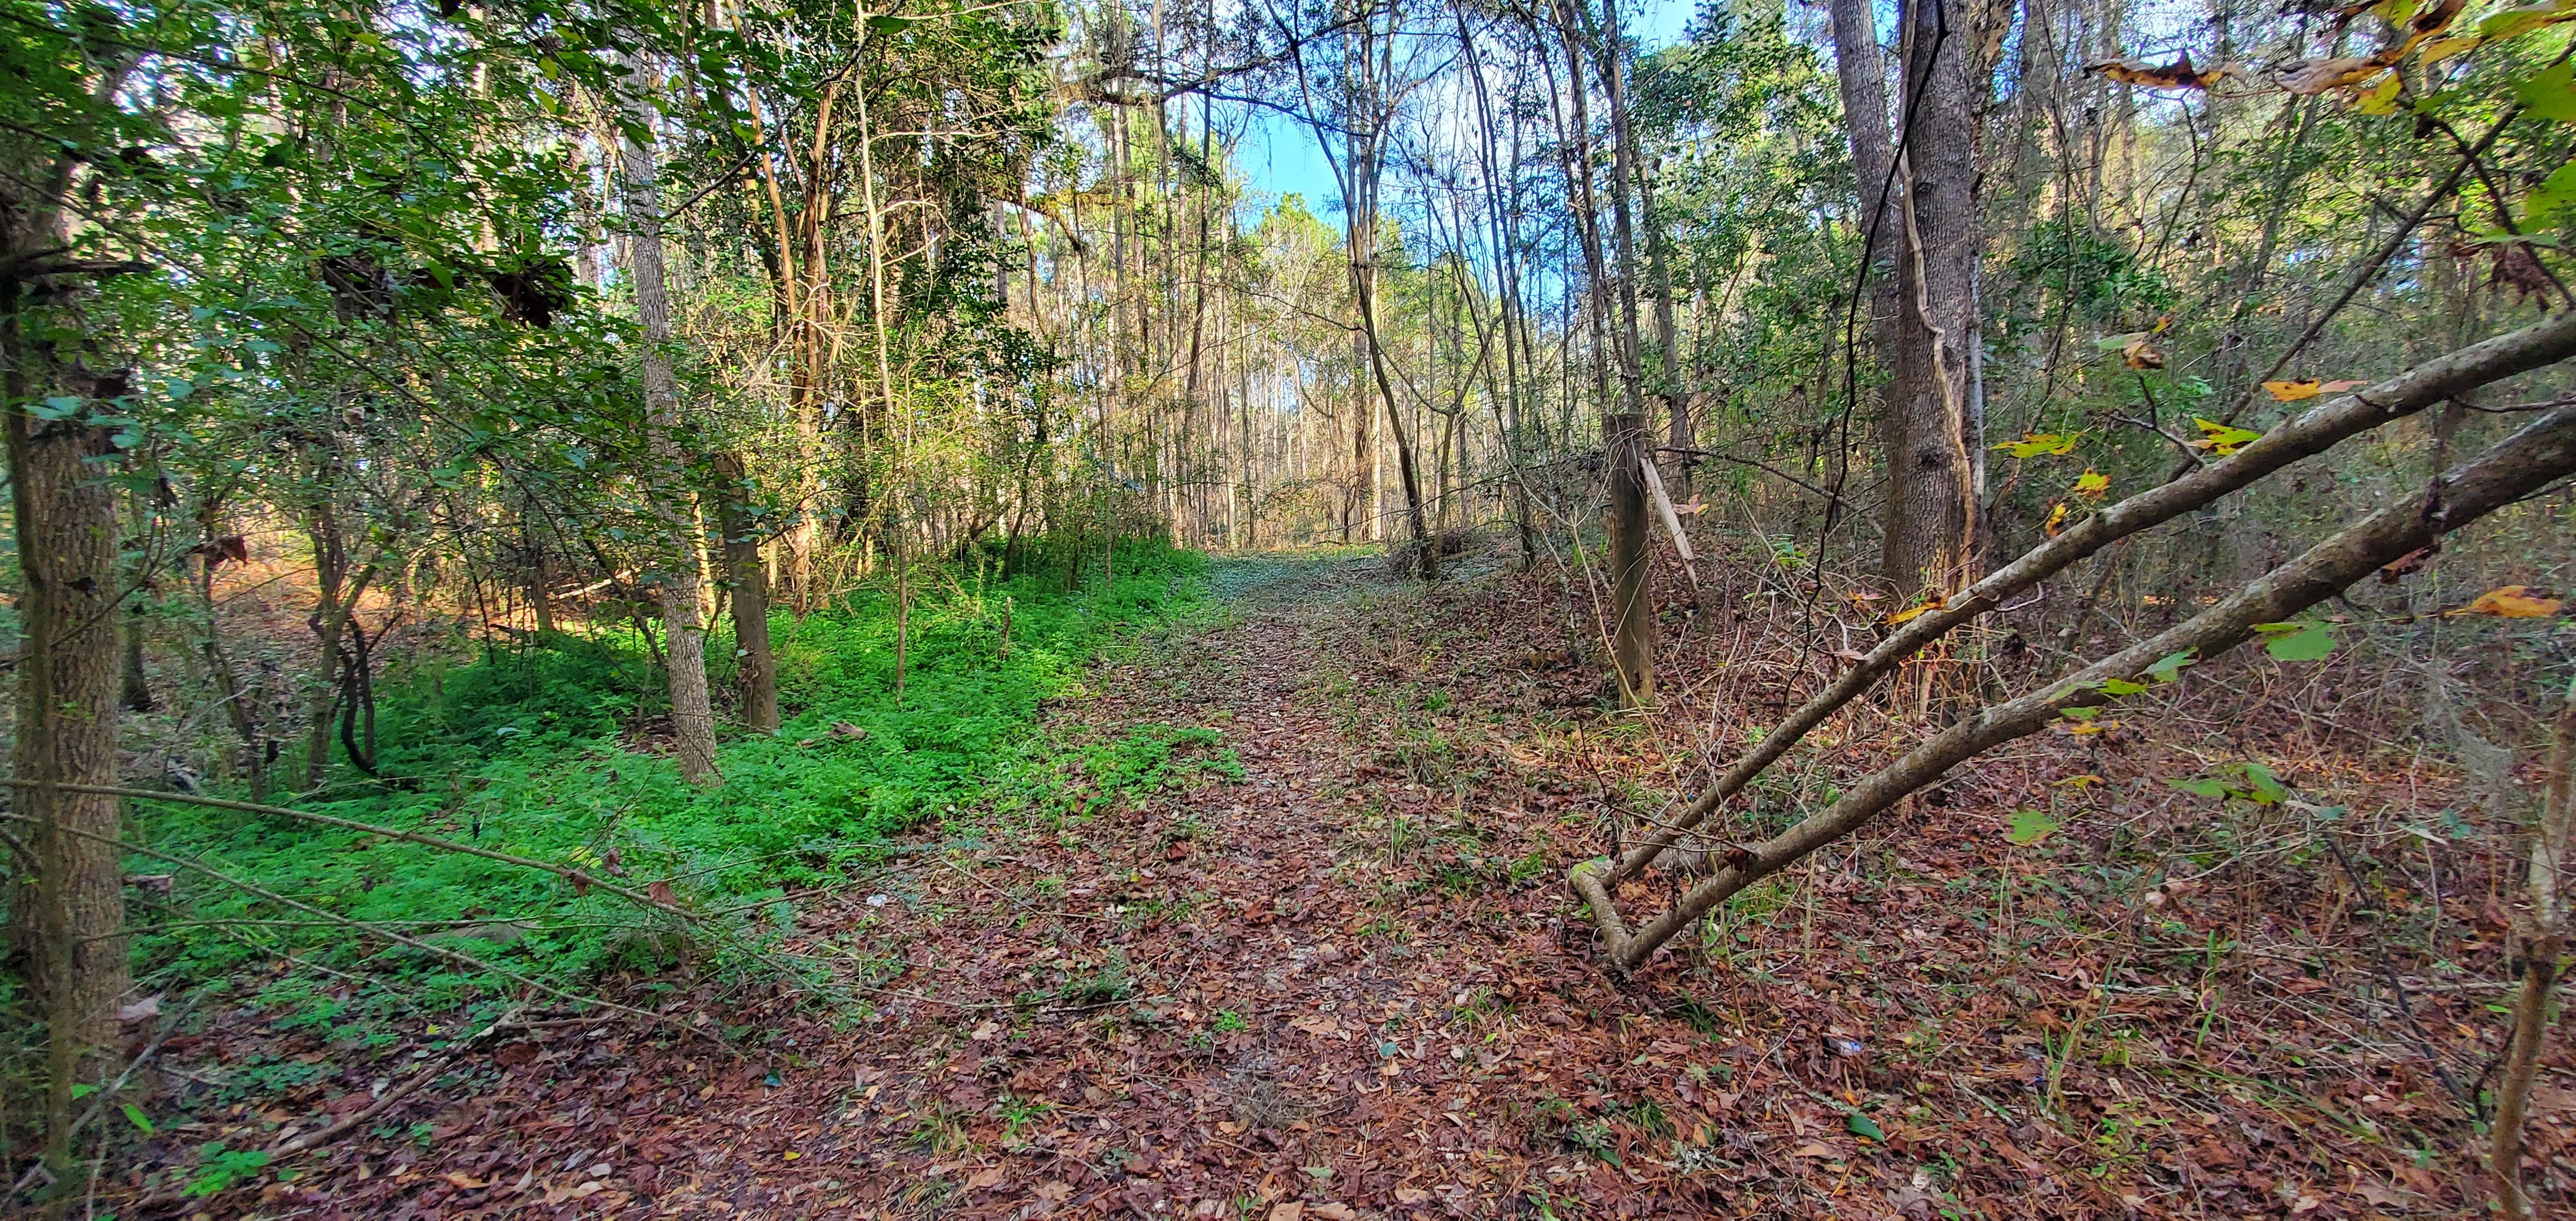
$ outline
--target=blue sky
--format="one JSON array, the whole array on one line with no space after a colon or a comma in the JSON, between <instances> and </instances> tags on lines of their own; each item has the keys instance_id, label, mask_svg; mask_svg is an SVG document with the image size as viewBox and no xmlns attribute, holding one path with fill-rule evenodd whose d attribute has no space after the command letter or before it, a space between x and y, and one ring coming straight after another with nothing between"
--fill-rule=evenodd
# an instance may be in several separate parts
<instances>
[{"instance_id":1,"label":"blue sky","mask_svg":"<svg viewBox=\"0 0 2576 1221\"><path fill-rule=\"evenodd\" d=\"M1262 110L1257 114L1235 157L1254 191L1270 196L1302 194L1309 209L1326 220L1340 219L1339 192L1329 165L1319 150L1312 129L1284 115ZM1697 0L1625 0L1621 15L1643 48L1650 51L1679 41L1697 6Z\"/></svg>"}]
</instances>

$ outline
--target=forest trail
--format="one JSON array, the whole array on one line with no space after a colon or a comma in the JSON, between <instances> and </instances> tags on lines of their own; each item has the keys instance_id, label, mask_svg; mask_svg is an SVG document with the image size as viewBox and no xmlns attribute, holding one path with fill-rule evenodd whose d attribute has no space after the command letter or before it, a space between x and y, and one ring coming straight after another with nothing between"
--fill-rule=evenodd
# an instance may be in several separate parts
<instances>
[{"instance_id":1,"label":"forest trail","mask_svg":"<svg viewBox=\"0 0 2576 1221\"><path fill-rule=\"evenodd\" d=\"M1954 786L1949 808L1788 886L1744 897L1715 948L1678 947L1625 984L1613 982L1557 880L1641 791L1684 781L1690 751L1590 706L1597 674L1525 660L1548 644L1542 587L1523 577L1469 574L1431 589L1389 581L1382 558L1268 558L1217 564L1218 614L1110 657L1049 728L1079 765L1049 809L964 813L913 833L841 891L801 901L788 947L845 959L860 1001L838 1009L788 995L670 993L662 1012L733 1036L744 1058L628 1024L561 1023L524 1032L406 1142L361 1141L266 1200L348 1217L1303 1218L1833 1216L1930 1218L1963 1205L1984 1216L2190 1215L2196 1197L2225 1191L2328 1217L2427 1199L2431 1174L2328 1124L2296 1094L2207 1068L2190 1031L2211 1021L2181 985L2235 979L2227 1021L2261 1029L2310 985L2178 960L2167 972L2098 962L2100 936L2036 888L2016 920L1992 891L1961 901L2002 842L1989 790L2028 782L2007 770ZM2382 1112L2433 1087L2397 1067L2351 1083ZM2052 1054L2071 1027L2118 1053ZM2112 969L2139 982L2113 995L2090 983Z\"/></svg>"},{"instance_id":2,"label":"forest trail","mask_svg":"<svg viewBox=\"0 0 2576 1221\"><path fill-rule=\"evenodd\" d=\"M1464 789L1436 794L1376 758L1395 726L1371 724L1343 694L1357 604L1401 595L1377 557L1220 562L1211 579L1227 610L1221 626L1150 643L1103 671L1098 695L1063 713L1105 742L1158 726L1215 727L1240 770L1048 832L1026 827L946 828L953 850L915 856L821 921L859 924L896 959L879 984L882 1016L836 1047L819 1090L846 1094L836 1111L758 1104L742 1119L778 1141L729 1161L739 1171L661 1198L684 1209L693 1195L745 1211L805 1216L843 1204L866 1216L1383 1216L1394 1210L1484 1217L1517 1210L1523 1196L1574 1195L1600 1161L1568 1152L1543 1166L1493 1151L1517 1145L1555 1059L1612 1073L1635 1055L1521 1036L1490 1021L1525 989L1574 986L1603 1019L1617 1003L1585 963L1565 956L1550 853L1511 816ZM1469 846L1472 893L1388 902L1416 886L1440 840ZM802 1112L820 1127L782 1130L771 1116Z\"/></svg>"},{"instance_id":3,"label":"forest trail","mask_svg":"<svg viewBox=\"0 0 2576 1221\"><path fill-rule=\"evenodd\" d=\"M648 1048L641 1031L544 1031L499 1053L500 1080L439 1112L431 1150L335 1158L330 1175L284 1193L360 1216L519 1214L758 1217L1493 1216L1582 1199L1686 1204L1614 1162L1632 1139L1608 1121L1642 1113L1665 1136L1673 1127L1649 1092L1697 1094L1681 1067L1721 1053L1644 993L1618 994L1573 943L1556 880L1567 851L1552 820L1528 819L1473 787L1427 788L1387 762L1407 733L1350 698L1356 623L1374 604L1409 599L1375 557L1224 561L1211 575L1224 609L1217 624L1145 643L1100 670L1096 694L1057 712L1059 732L1108 743L1165 726L1218 728L1239 778L1210 750L1178 745L1169 773L1197 772L1185 786L1046 826L984 816L924 829L840 895L800 907L797 934L845 944L872 1001L864 1021L777 999L767 1059L708 1060L704 1044ZM1528 1153L1531 1126L1575 1135ZM759 1023L756 999L725 1018Z\"/></svg>"}]
</instances>

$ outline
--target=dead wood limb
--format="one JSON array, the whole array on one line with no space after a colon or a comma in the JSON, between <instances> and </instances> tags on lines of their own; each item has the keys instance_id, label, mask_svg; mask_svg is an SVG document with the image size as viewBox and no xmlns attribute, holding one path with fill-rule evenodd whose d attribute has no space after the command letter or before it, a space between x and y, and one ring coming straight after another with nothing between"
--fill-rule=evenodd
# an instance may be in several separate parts
<instances>
[{"instance_id":1,"label":"dead wood limb","mask_svg":"<svg viewBox=\"0 0 2576 1221\"><path fill-rule=\"evenodd\" d=\"M17 787L34 787L251 812L366 833L554 874L580 889L594 887L697 925L705 921L698 915L639 891L609 882L583 870L505 853L415 832L284 807L125 787L86 785L8 779L4 782Z\"/></svg>"},{"instance_id":2,"label":"dead wood limb","mask_svg":"<svg viewBox=\"0 0 2576 1221\"><path fill-rule=\"evenodd\" d=\"M2487 1168L2507 1219L2522 1221L2533 1214L2520 1180L2524 1127L2531 1088L2548 1031L2550 994L2562 975L2562 959L2569 946L2559 889L2560 874L2567 868L2571 835L2576 829L2576 767L2576 682L2556 720L2545 773L2542 817L2531 844L2527 888L2529 910L2517 914L2512 961L2523 978L2512 1011L2512 1029L2496 1109Z\"/></svg>"},{"instance_id":3,"label":"dead wood limb","mask_svg":"<svg viewBox=\"0 0 2576 1221\"><path fill-rule=\"evenodd\" d=\"M113 1081L97 1093L97 1100L71 1125L74 1137L102 1114L109 1103L119 1097L133 1075L156 1057L168 1039L175 1035L195 1007L193 1000L161 1027L145 1048L128 1062ZM47 1168L40 1159L31 1164L9 1190L13 1193L25 1192Z\"/></svg>"},{"instance_id":4,"label":"dead wood limb","mask_svg":"<svg viewBox=\"0 0 2576 1221\"><path fill-rule=\"evenodd\" d=\"M2480 1118L2477 1093L2462 1083L2442 1056L2414 1011L2409 990L2391 962L2384 943L2374 944L2375 964L2383 982L2387 985L2400 1017L2414 1037L2417 1051L2431 1067L2445 1089L2473 1122ZM2356 894L2368 893L2340 839L2329 830L2320 827L2319 834L2331 851Z\"/></svg>"},{"instance_id":5,"label":"dead wood limb","mask_svg":"<svg viewBox=\"0 0 2576 1221\"><path fill-rule=\"evenodd\" d=\"M313 1133L293 1138L272 1150L279 1156L293 1155L327 1144L346 1132L372 1121L429 1082L437 1079L455 1067L457 1063L501 1030L525 1026L519 1019L524 1007L513 1007L510 1011L458 1044L436 1064L423 1068L402 1084L390 1089L362 1110L336 1121Z\"/></svg>"},{"instance_id":6,"label":"dead wood limb","mask_svg":"<svg viewBox=\"0 0 2576 1221\"><path fill-rule=\"evenodd\" d=\"M1610 887L1645 867L1831 715L1919 650L2027 588L2119 540L2190 512L2342 441L2494 381L2576 356L2576 310L2458 350L2354 393L2329 399L2215 463L2110 505L1950 598L1943 605L1907 621L1840 677L1766 734L1664 830L1616 858L1603 879Z\"/></svg>"},{"instance_id":7,"label":"dead wood limb","mask_svg":"<svg viewBox=\"0 0 2576 1221\"><path fill-rule=\"evenodd\" d=\"M1754 882L1841 838L1957 765L1991 748L2042 730L2070 709L2100 708L2116 698L2102 688L2114 680L2139 681L2150 667L2175 654L2204 661L2257 636L2254 624L2284 621L2407 553L2549 485L2576 467L2576 408L2555 411L2437 479L2430 497L2384 508L2232 594L2198 616L2023 697L1988 706L1852 786L1838 802L1725 865L1655 920L1625 937L1607 902L1592 903L1614 966L1630 970L1707 911ZM2576 314L2562 316L2567 337L2576 337ZM1606 887L1584 886L1586 890L1606 896ZM1587 881L1599 871L1580 870Z\"/></svg>"}]
</instances>

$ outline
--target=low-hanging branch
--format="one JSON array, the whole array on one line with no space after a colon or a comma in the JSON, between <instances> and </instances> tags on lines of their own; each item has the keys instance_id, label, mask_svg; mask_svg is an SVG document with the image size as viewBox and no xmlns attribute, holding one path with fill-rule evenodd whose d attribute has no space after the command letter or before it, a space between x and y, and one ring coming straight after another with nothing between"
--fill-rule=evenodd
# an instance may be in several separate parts
<instances>
[{"instance_id":1,"label":"low-hanging branch","mask_svg":"<svg viewBox=\"0 0 2576 1221\"><path fill-rule=\"evenodd\" d=\"M2220 460L2110 505L1898 628L1836 680L1772 729L1681 814L1616 859L1604 879L1612 885L1644 868L1825 720L1925 646L2105 546L2199 508L2338 443L2498 380L2576 356L2576 312L2568 312L2455 351L2366 388L2327 400Z\"/></svg>"},{"instance_id":2,"label":"low-hanging branch","mask_svg":"<svg viewBox=\"0 0 2576 1221\"><path fill-rule=\"evenodd\" d=\"M1984 751L2044 729L2071 709L2099 708L2114 700L2107 683L2139 683L2165 659L2207 660L2258 635L2255 625L2283 621L2441 536L2536 493L2576 468L2576 407L2549 414L2492 447L2473 461L2437 476L2426 497L2391 505L2326 540L2186 622L2127 648L2037 692L1984 708L1852 786L1838 802L1758 846L1728 852L1723 866L1653 921L1631 934L1614 909L1604 879L1618 877L1591 862L1572 871L1568 884L1591 908L1615 967L1630 970L1712 908L1754 882L1851 833L1898 801Z\"/></svg>"}]
</instances>

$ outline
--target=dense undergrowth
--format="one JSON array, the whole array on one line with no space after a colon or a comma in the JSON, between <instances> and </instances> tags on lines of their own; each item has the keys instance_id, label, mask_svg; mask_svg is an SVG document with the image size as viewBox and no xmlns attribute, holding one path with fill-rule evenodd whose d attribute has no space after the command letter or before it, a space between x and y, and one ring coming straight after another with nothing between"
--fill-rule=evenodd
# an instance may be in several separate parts
<instances>
[{"instance_id":1,"label":"dense undergrowth","mask_svg":"<svg viewBox=\"0 0 2576 1221\"><path fill-rule=\"evenodd\" d=\"M377 783L352 770L305 809L583 869L638 891L661 888L704 921L695 926L537 870L271 816L156 802L138 802L136 833L155 849L355 921L408 934L557 988L584 989L606 973L761 969L760 946L792 928L798 894L835 883L853 862L883 852L887 834L973 802L1036 804L1058 799L1067 772L1084 771L1093 790L1150 777L1191 731L1145 726L1123 741L1064 747L1037 733L1041 703L1075 689L1100 656L1207 605L1204 557L1149 544L1121 546L1115 587L1065 591L1038 576L995 582L948 570L916 570L902 699L896 698L896 614L891 586L868 586L799 621L781 612L773 622L786 724L776 737L735 730L722 742L722 786L693 790L650 745L664 685L634 635L585 631L454 655L425 650L384 675ZM206 872L139 855L128 862L137 874L174 874L169 895L135 914L137 970L148 993L255 984L260 1002L332 1039L389 1040L383 1018L498 1007L526 991L506 978L261 899ZM730 657L731 640L713 636L709 657Z\"/></svg>"}]
</instances>

